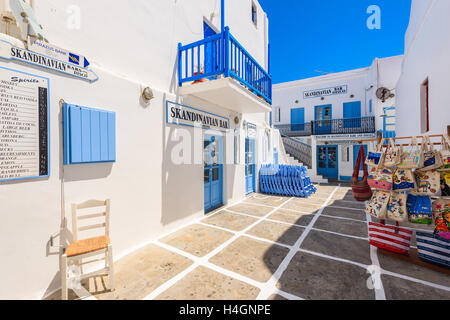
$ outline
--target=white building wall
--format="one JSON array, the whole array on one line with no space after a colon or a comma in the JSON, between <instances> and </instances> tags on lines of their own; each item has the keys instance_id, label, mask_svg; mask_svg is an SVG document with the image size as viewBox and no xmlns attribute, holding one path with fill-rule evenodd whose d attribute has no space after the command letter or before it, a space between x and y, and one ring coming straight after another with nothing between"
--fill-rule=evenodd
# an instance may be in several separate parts
<instances>
[{"instance_id":1,"label":"white building wall","mask_svg":"<svg viewBox=\"0 0 450 320\"><path fill-rule=\"evenodd\" d=\"M180 143L174 134L182 135L187 131L193 136L193 128L166 126L165 111L167 100L184 103L229 118L231 125L236 114L202 100L184 99L177 96L177 42L187 44L203 38L203 18L211 19L216 28L220 30L220 1L201 0L181 1L140 0L113 4L109 1L65 0L55 1L34 1L36 14L46 33L47 39L53 44L86 56L100 79L92 83L27 65L0 60L0 66L50 78L50 144L51 174L49 178L0 183L0 212L4 220L0 226L0 256L3 262L0 266L0 273L5 275L0 291L0 299L39 299L59 288L58 248L49 248L49 237L60 230L61 216L66 216L70 227L70 205L90 199L111 199L111 237L116 259L151 240L203 215L203 164L186 164L176 165L172 162L174 149ZM69 103L113 111L117 113L117 161L113 164L62 165L61 130L61 110L59 104L61 99ZM259 6L258 29L251 25L251 11L242 0L228 0L227 5L227 23L232 33L264 68L267 63L267 21L265 14ZM245 173L244 169L245 133L241 132L240 165L224 165L224 203L233 203L245 197ZM68 7L75 5L81 9L81 29L68 29ZM239 116L263 129L267 127L267 114L245 115ZM156 95L148 106L140 98L142 87L150 86ZM202 158L202 149L195 149L195 143L191 148L191 158ZM225 143L224 152L229 159L233 154ZM261 161L261 145L257 144L257 161ZM196 137L200 146L203 142L201 137ZM67 231L67 242L71 238Z\"/></svg>"},{"instance_id":2,"label":"white building wall","mask_svg":"<svg viewBox=\"0 0 450 320\"><path fill-rule=\"evenodd\" d=\"M450 11L450 2L446 0L415 0L412 4L411 20L406 37L406 51L401 76L397 88L397 132L399 136L421 135L421 109L421 85L429 77L430 134L441 134L447 132L447 125L450 125L450 115L449 111L450 101L450 92L448 84L448 77L450 69L450 36L448 32L450 28L450 21L447 16Z\"/></svg>"}]
</instances>

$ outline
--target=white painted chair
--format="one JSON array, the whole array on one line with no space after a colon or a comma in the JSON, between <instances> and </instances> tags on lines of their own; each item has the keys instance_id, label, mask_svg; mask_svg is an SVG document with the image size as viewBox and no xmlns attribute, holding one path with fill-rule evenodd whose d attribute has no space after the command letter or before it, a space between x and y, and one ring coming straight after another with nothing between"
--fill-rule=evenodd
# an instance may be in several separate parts
<instances>
[{"instance_id":1,"label":"white painted chair","mask_svg":"<svg viewBox=\"0 0 450 320\"><path fill-rule=\"evenodd\" d=\"M112 248L109 237L110 223L110 200L103 201L92 200L79 204L72 204L72 224L73 242L66 248L64 253L61 257L61 262L60 266L61 270L62 290L62 300L68 300L68 282L72 279L68 273L68 268L72 263L79 266L82 273L83 265L99 261L105 261L105 268L98 271L80 275L79 280L85 279L95 276L100 276L109 275L111 292L114 290L114 272ZM79 235L80 232L91 230L105 228L105 234L101 236L97 237L80 240ZM100 207L105 207L105 211L100 213L88 214L81 215L78 211ZM81 260L92 257L104 254L104 257L98 259L85 262ZM95 224L86 224L79 227L80 221L95 220ZM104 223L98 223L100 219L102 222L104 218Z\"/></svg>"}]
</instances>

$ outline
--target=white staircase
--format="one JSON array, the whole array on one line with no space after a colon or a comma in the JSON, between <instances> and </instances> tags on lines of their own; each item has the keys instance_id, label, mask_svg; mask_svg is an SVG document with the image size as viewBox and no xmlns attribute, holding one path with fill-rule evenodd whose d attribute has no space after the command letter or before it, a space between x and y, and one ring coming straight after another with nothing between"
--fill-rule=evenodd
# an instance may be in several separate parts
<instances>
[{"instance_id":1,"label":"white staircase","mask_svg":"<svg viewBox=\"0 0 450 320\"><path fill-rule=\"evenodd\" d=\"M301 163L293 157L291 155L287 154L289 165L296 166L302 166L308 169L308 174L312 182L315 183L327 184L329 181L322 176L315 173L314 173L312 169L310 169L306 166Z\"/></svg>"}]
</instances>

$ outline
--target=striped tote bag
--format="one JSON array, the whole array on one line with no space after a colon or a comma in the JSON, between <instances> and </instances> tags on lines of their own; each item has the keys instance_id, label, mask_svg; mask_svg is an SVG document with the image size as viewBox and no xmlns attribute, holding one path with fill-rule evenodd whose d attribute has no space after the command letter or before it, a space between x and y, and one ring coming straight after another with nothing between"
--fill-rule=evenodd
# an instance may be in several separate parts
<instances>
[{"instance_id":1,"label":"striped tote bag","mask_svg":"<svg viewBox=\"0 0 450 320\"><path fill-rule=\"evenodd\" d=\"M416 234L419 256L422 260L443 266L450 269L450 240L442 238L430 233L418 232Z\"/></svg>"},{"instance_id":2,"label":"striped tote bag","mask_svg":"<svg viewBox=\"0 0 450 320\"><path fill-rule=\"evenodd\" d=\"M369 232L370 244L376 247L397 253L405 255L409 255L410 248L411 244L412 232L411 230L394 226L390 226L377 223L369 223Z\"/></svg>"}]
</instances>

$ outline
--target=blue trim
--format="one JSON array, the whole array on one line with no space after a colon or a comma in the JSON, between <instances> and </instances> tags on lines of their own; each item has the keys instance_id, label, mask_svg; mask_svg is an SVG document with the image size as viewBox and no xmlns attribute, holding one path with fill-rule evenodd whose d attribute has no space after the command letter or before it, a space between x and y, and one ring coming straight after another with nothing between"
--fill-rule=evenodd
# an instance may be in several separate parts
<instances>
[{"instance_id":1,"label":"blue trim","mask_svg":"<svg viewBox=\"0 0 450 320\"><path fill-rule=\"evenodd\" d=\"M48 85L47 98L47 129L48 137L47 135L48 147L48 174L43 176L36 176L26 177L7 179L0 179L0 182L20 181L27 180L35 179L48 178L51 176L51 140L50 142L51 133L50 118L51 120L50 107L51 103L50 94L50 80L49 78L22 71L9 68L0 66L0 69L2 69L23 74L26 75L35 77L47 80ZM5 42L7 41L0 40L1 41Z\"/></svg>"},{"instance_id":2,"label":"blue trim","mask_svg":"<svg viewBox=\"0 0 450 320\"><path fill-rule=\"evenodd\" d=\"M225 0L221 0L221 31L224 32L225 30Z\"/></svg>"},{"instance_id":3,"label":"blue trim","mask_svg":"<svg viewBox=\"0 0 450 320\"><path fill-rule=\"evenodd\" d=\"M352 177L350 176L340 176L340 180L343 181L351 181Z\"/></svg>"},{"instance_id":4,"label":"blue trim","mask_svg":"<svg viewBox=\"0 0 450 320\"><path fill-rule=\"evenodd\" d=\"M92 80L87 78L78 76L74 74L70 73L60 70L51 68L38 64L29 61L25 61L21 59L17 59L16 57L11 57L7 58L3 57L0 56L0 58L4 59L5 60L13 60L28 64L29 64L50 70L56 72L62 73L70 76L73 77L88 81L92 83L98 80L99 78L98 76L93 70L84 68L79 66L77 66L77 68L90 72L95 75L96 78ZM19 47L14 46L13 44L9 42L4 40L0 40L0 41L8 44L15 48L32 53L38 55L66 64L70 64L70 62L65 62L61 60L51 57L32 51L27 50Z\"/></svg>"}]
</instances>

